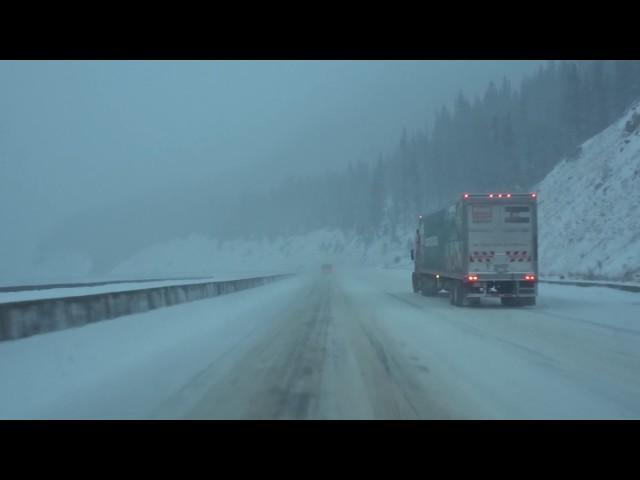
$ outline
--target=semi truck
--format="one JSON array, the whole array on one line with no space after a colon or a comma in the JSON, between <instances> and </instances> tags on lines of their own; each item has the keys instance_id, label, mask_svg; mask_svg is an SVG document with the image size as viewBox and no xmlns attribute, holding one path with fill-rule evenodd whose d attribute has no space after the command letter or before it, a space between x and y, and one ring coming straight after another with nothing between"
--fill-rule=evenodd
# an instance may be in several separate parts
<instances>
[{"instance_id":1,"label":"semi truck","mask_svg":"<svg viewBox=\"0 0 640 480\"><path fill-rule=\"evenodd\" d=\"M435 295L444 290L448 292L451 304L458 306L479 304L482 298L499 297L503 306L520 306L535 305L538 288L537 193L493 193L479 194L463 193L456 203L447 208L428 215L419 215L414 247L411 251L411 257L414 262L412 277L413 292L425 295Z\"/></svg>"}]
</instances>

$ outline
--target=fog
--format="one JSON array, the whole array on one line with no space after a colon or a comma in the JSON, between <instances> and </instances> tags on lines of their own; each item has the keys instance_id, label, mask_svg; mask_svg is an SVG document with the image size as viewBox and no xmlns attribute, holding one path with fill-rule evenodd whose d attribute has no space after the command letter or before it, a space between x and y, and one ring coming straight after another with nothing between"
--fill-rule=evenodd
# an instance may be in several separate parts
<instances>
[{"instance_id":1,"label":"fog","mask_svg":"<svg viewBox=\"0 0 640 480\"><path fill-rule=\"evenodd\" d=\"M437 109L452 103L460 90L470 98L482 94L491 80L498 83L506 76L514 85L544 62L532 61L131 61L5 61L0 63L0 279L5 283L44 275L33 266L60 251L82 251L91 257L95 274L107 272L114 264L148 245L192 233L217 234L208 223L220 210L233 211L235 194L267 190L288 176L312 175L345 169L350 162L373 162L394 150L403 129L416 130L430 124Z\"/></svg>"},{"instance_id":2,"label":"fog","mask_svg":"<svg viewBox=\"0 0 640 480\"><path fill-rule=\"evenodd\" d=\"M640 330L638 323L640 256L640 60L533 61L0 61L0 351L1 419L640 419Z\"/></svg>"}]
</instances>

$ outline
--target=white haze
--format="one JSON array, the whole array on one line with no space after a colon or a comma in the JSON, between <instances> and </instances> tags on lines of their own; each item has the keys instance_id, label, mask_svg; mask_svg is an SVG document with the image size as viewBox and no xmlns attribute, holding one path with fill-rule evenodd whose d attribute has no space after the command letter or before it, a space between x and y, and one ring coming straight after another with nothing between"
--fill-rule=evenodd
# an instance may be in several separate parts
<instances>
[{"instance_id":1,"label":"white haze","mask_svg":"<svg viewBox=\"0 0 640 480\"><path fill-rule=\"evenodd\" d=\"M76 262L75 270L90 275L105 271L147 245L193 233L212 233L206 223L221 209L233 209L232 194L266 189L288 176L315 174L346 167L349 162L372 161L392 150L403 129L425 128L437 108L450 104L461 89L470 97L480 94L490 81L498 82L506 75L515 86L524 75L532 72L543 62L531 61L156 61L2 61L0 67L0 281L47 279L47 270ZM56 258L56 252L67 250L72 255ZM133 224L145 223L135 234Z\"/></svg>"}]
</instances>

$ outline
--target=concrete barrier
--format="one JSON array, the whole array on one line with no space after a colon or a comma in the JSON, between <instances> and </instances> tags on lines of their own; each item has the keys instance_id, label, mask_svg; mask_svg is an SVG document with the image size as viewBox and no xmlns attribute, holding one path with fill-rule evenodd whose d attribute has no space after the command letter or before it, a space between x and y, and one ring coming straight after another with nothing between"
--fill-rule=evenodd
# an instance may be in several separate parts
<instances>
[{"instance_id":1,"label":"concrete barrier","mask_svg":"<svg viewBox=\"0 0 640 480\"><path fill-rule=\"evenodd\" d=\"M595 281L566 280L550 280L542 279L538 282L543 283L566 285L574 286L589 287L603 287L627 291L632 292L640 292L640 285L627 284Z\"/></svg>"},{"instance_id":2,"label":"concrete barrier","mask_svg":"<svg viewBox=\"0 0 640 480\"><path fill-rule=\"evenodd\" d=\"M232 280L170 286L78 296L0 303L0 341L17 339L39 334L81 326L91 323L184 303L200 300L259 286L289 276L285 274Z\"/></svg>"}]
</instances>

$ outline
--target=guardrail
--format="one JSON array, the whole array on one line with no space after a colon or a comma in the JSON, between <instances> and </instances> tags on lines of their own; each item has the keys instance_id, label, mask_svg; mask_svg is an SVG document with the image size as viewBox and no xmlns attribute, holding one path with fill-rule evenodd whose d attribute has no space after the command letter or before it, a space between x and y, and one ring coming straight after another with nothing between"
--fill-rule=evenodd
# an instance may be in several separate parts
<instances>
[{"instance_id":1,"label":"guardrail","mask_svg":"<svg viewBox=\"0 0 640 480\"><path fill-rule=\"evenodd\" d=\"M542 279L538 282L545 283L567 285L575 286L588 287L604 287L616 289L633 292L640 292L640 285L633 285L616 283L606 282L590 281L568 280L548 280Z\"/></svg>"},{"instance_id":2,"label":"guardrail","mask_svg":"<svg viewBox=\"0 0 640 480\"><path fill-rule=\"evenodd\" d=\"M140 279L134 280L108 280L88 282L72 283L31 284L23 285L0 286L0 292L18 292L34 290L40 290L66 288L94 287L96 286L113 285L125 283L147 283L165 281L199 280L209 279L212 277L181 277L179 278Z\"/></svg>"},{"instance_id":3,"label":"guardrail","mask_svg":"<svg viewBox=\"0 0 640 480\"><path fill-rule=\"evenodd\" d=\"M282 274L241 279L149 288L123 291L46 299L19 301L0 304L0 341L17 339L79 326L183 303L200 300L259 286L292 275Z\"/></svg>"}]
</instances>

